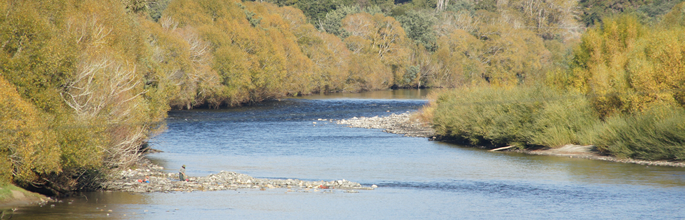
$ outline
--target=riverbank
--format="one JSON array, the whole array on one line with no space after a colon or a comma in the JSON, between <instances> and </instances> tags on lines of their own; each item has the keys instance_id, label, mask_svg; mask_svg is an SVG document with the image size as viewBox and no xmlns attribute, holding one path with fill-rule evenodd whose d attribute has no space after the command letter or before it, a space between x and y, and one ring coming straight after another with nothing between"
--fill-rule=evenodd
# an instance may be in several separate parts
<instances>
[{"instance_id":1,"label":"riverbank","mask_svg":"<svg viewBox=\"0 0 685 220\"><path fill-rule=\"evenodd\" d=\"M351 127L373 129L383 129L384 132L399 134L410 137L425 137L431 140L436 140L435 132L427 123L422 123L418 120L412 120L412 115L409 113L403 113L401 114L393 114L383 117L354 117L349 119L331 120L337 124ZM573 145L569 144L558 148L547 148L531 150L514 148L498 151L499 152L504 152L521 153L533 155L558 156L576 158L624 163L629 163L650 166L660 166L685 167L685 162L660 160L658 161L640 160L628 158L624 159L611 156L602 155L591 145L587 146Z\"/></svg>"},{"instance_id":2,"label":"riverbank","mask_svg":"<svg viewBox=\"0 0 685 220\"><path fill-rule=\"evenodd\" d=\"M247 175L234 172L222 171L218 173L200 177L188 177L186 181L178 181L178 173L168 173L163 171L163 167L154 164L146 159L142 159L135 169L130 169L116 172L109 178L110 180L102 184L102 189L108 191L135 192L139 193L160 192L168 193L173 192L214 191L224 190L255 189L262 190L280 188L288 189L289 192L332 192L332 190L339 190L346 193L356 193L360 190L373 190L377 186L362 186L361 184L342 179L333 181L304 181L296 179L275 179L255 178Z\"/></svg>"},{"instance_id":3,"label":"riverbank","mask_svg":"<svg viewBox=\"0 0 685 220\"><path fill-rule=\"evenodd\" d=\"M40 194L27 191L26 190L11 184L0 185L0 210L10 209L22 206L33 205L39 204L38 205L53 201L52 199L46 196Z\"/></svg>"},{"instance_id":4,"label":"riverbank","mask_svg":"<svg viewBox=\"0 0 685 220\"><path fill-rule=\"evenodd\" d=\"M356 182L352 182L344 179L332 181L304 181L296 179L277 179L255 178L241 173L223 171L206 176L195 177L191 176L185 181L178 181L178 173L168 173L163 171L163 167L154 164L143 157L135 166L136 168L113 172L106 182L100 184L103 191L145 193L161 192L162 193L231 190L251 190L286 189L288 193L292 192L307 193L331 193L335 192L352 193L357 193L361 190L374 190L377 185L363 186ZM9 184L0 187L0 216L14 211L17 207L35 205L41 206L51 203L63 202L62 200L50 198L40 194L27 191L13 185Z\"/></svg>"}]
</instances>

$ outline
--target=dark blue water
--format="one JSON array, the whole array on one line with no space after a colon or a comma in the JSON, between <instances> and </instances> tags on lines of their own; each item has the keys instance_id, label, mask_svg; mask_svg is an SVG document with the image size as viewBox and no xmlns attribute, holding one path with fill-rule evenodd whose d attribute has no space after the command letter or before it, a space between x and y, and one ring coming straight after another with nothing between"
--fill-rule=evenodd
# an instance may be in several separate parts
<instances>
[{"instance_id":1,"label":"dark blue water","mask_svg":"<svg viewBox=\"0 0 685 220\"><path fill-rule=\"evenodd\" d=\"M190 176L202 176L223 170L240 172L257 177L278 178L294 178L306 180L329 180L346 179L367 185L376 184L379 189L357 193L288 192L284 189L262 191L248 190L212 192L135 194L125 193L89 193L90 200L77 199L78 207L63 205L53 208L33 208L18 217L94 218L197 219L504 219L685 219L685 168L644 166L569 158L492 152L431 141L424 138L409 138L372 129L351 128L317 120L378 116L416 110L427 102L410 91L385 92L272 101L251 106L219 110L173 111L169 113L168 130L151 141L153 148L165 151L148 157L173 173L184 163ZM100 210L105 205L114 212L108 217Z\"/></svg>"}]
</instances>

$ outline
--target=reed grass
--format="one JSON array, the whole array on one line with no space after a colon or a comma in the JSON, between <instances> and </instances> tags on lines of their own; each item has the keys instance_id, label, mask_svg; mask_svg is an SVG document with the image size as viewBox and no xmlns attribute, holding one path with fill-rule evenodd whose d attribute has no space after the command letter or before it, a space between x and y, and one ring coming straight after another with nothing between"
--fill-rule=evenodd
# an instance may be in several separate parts
<instances>
[{"instance_id":1,"label":"reed grass","mask_svg":"<svg viewBox=\"0 0 685 220\"><path fill-rule=\"evenodd\" d=\"M580 132L596 124L598 119L586 98L580 94L565 93L541 86L533 87L496 88L488 87L464 88L444 93L437 98L433 116L433 123L437 134L443 137L468 144L496 147L510 145L516 145L522 148L533 146L547 146L554 147L572 143L581 144Z\"/></svg>"},{"instance_id":2,"label":"reed grass","mask_svg":"<svg viewBox=\"0 0 685 220\"><path fill-rule=\"evenodd\" d=\"M601 126L594 129L589 134L599 151L621 158L630 158L650 160L685 160L685 110L681 107L656 106L649 109L644 112L632 115L619 115L609 118Z\"/></svg>"},{"instance_id":3,"label":"reed grass","mask_svg":"<svg viewBox=\"0 0 685 220\"><path fill-rule=\"evenodd\" d=\"M446 140L469 145L485 146L493 148L510 145L514 145L520 148L541 147L558 147L568 144L595 145L600 152L622 158L630 158L652 160L685 160L685 108L669 106L655 106L643 112L613 116L602 120L587 97L578 93L556 90L543 86L528 87L498 88L486 87L464 88L441 92L433 102L422 109L422 117L430 117L437 135Z\"/></svg>"}]
</instances>

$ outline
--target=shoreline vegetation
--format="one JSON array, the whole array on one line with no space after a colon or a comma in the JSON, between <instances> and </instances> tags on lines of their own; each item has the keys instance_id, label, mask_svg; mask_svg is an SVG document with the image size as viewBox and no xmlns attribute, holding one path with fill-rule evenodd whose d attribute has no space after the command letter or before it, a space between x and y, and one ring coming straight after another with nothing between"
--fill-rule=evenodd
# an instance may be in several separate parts
<instances>
[{"instance_id":1,"label":"shoreline vegetation","mask_svg":"<svg viewBox=\"0 0 685 220\"><path fill-rule=\"evenodd\" d=\"M597 103L583 95L570 92L564 93L544 88L478 88L470 90L453 91L439 95L433 103L423 109L422 114L428 115L436 131L436 135L448 140L465 145L486 146L492 149L507 146L516 146L519 150L547 148L557 148L568 144L579 145L594 145L596 150L600 154L628 160L667 161L683 161L685 157L685 110L677 103L656 103L641 111L617 113L602 116L593 105Z\"/></svg>"},{"instance_id":2,"label":"shoreline vegetation","mask_svg":"<svg viewBox=\"0 0 685 220\"><path fill-rule=\"evenodd\" d=\"M557 147L567 144L594 145L599 152L621 158L657 160L685 160L685 55L685 3L678 1L599 0L595 1L480 0L376 1L346 0L50 0L0 1L0 73L0 179L0 183L15 185L30 191L52 196L99 189L114 174L138 164L148 148L147 141L164 130L168 111L172 109L213 108L242 105L271 99L320 93L369 91L394 88L446 88L417 118L433 125L437 135L475 145L498 147L514 145L521 149L531 149L542 146ZM393 129L414 129L413 125Z\"/></svg>"},{"instance_id":3,"label":"shoreline vegetation","mask_svg":"<svg viewBox=\"0 0 685 220\"><path fill-rule=\"evenodd\" d=\"M340 125L357 128L380 129L384 132L402 135L409 137L423 137L433 141L441 141L449 143L462 144L466 144L446 137L436 136L432 126L419 120L418 112L413 114L407 113L397 114L381 117L364 117L336 120L329 120ZM557 148L543 147L524 149L513 146L502 150L493 149L492 147L472 145L464 145L464 146L485 149L492 151L520 153L535 155L555 156L576 158L634 164L650 166L660 166L685 167L685 162L681 161L655 160L644 160L628 158L620 158L604 154L597 150L595 146L591 145L582 145L566 144Z\"/></svg>"}]
</instances>

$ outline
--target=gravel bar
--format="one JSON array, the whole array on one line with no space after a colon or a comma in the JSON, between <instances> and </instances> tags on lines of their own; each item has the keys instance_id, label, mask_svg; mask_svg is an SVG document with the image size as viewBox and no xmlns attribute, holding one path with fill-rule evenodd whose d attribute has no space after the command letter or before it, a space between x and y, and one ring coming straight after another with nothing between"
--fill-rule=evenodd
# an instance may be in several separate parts
<instances>
[{"instance_id":1,"label":"gravel bar","mask_svg":"<svg viewBox=\"0 0 685 220\"><path fill-rule=\"evenodd\" d=\"M130 169L116 172L111 176L110 180L102 184L102 189L110 191L137 192L181 192L204 191L234 190L243 189L257 189L262 190L280 188L286 188L290 191L297 192L333 192L333 190L340 190L347 193L358 193L358 190L372 190L376 188L376 185L368 186L362 186L361 184L342 179L333 181L304 181L296 179L275 179L255 178L247 175L234 172L221 171L219 173L201 177L189 177L187 181L179 181L178 173L167 173L163 171L163 167L153 164L146 160L142 160L139 164L137 169Z\"/></svg>"},{"instance_id":2,"label":"gravel bar","mask_svg":"<svg viewBox=\"0 0 685 220\"><path fill-rule=\"evenodd\" d=\"M350 127L373 129L383 129L384 132L397 134L401 134L408 137L422 137L433 138L435 131L430 126L423 123L416 119L411 121L411 113L394 114L382 117L377 116L371 117L359 117L361 118L354 117L349 119L331 120L337 124L343 125L347 125Z\"/></svg>"}]
</instances>

